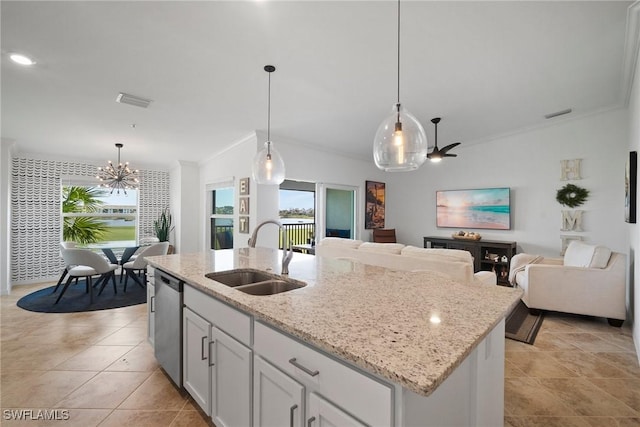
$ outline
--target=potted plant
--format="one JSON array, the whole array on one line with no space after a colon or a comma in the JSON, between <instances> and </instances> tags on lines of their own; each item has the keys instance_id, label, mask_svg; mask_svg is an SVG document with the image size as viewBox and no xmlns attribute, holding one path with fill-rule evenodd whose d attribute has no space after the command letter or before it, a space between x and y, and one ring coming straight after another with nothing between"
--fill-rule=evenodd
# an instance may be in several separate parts
<instances>
[{"instance_id":1,"label":"potted plant","mask_svg":"<svg viewBox=\"0 0 640 427\"><path fill-rule=\"evenodd\" d=\"M172 216L170 212L169 208L165 208L161 213L158 219L154 223L154 231L157 238L161 242L169 241L170 233L174 228L172 225ZM173 248L170 244L169 254L173 252Z\"/></svg>"}]
</instances>

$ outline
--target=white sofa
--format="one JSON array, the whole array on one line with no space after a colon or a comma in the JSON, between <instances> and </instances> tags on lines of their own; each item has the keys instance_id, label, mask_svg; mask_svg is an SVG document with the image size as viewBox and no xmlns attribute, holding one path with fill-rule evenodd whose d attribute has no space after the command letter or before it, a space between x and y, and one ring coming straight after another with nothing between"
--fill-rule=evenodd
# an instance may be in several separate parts
<instances>
[{"instance_id":1,"label":"white sofa","mask_svg":"<svg viewBox=\"0 0 640 427\"><path fill-rule=\"evenodd\" d=\"M316 256L353 259L366 264L401 270L407 270L411 271L426 270L442 273L454 280L466 284L474 283L496 285L496 276L494 272L485 271L474 273L473 259L470 253L464 250L442 249L431 249L408 246L396 243L375 243L332 237L326 237L316 245Z\"/></svg>"},{"instance_id":2,"label":"white sofa","mask_svg":"<svg viewBox=\"0 0 640 427\"><path fill-rule=\"evenodd\" d=\"M567 248L564 258L548 258L523 253L515 255L511 261L509 281L525 290L522 300L530 310L546 310L602 317L606 317L611 325L621 326L626 316L625 300L626 296L626 258L624 254L614 252L603 246L590 245L579 241L572 241Z\"/></svg>"}]
</instances>

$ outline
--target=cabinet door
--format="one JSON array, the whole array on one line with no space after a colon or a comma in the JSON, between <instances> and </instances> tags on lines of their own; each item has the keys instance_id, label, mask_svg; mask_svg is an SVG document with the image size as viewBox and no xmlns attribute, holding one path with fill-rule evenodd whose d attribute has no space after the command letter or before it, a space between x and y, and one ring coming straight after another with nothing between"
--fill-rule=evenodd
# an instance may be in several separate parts
<instances>
[{"instance_id":1,"label":"cabinet door","mask_svg":"<svg viewBox=\"0 0 640 427\"><path fill-rule=\"evenodd\" d=\"M147 306L148 322L147 320L148 332L147 339L150 344L154 349L154 338L155 330L154 332L155 324L155 286L149 282L146 287L147 299Z\"/></svg>"},{"instance_id":2,"label":"cabinet door","mask_svg":"<svg viewBox=\"0 0 640 427\"><path fill-rule=\"evenodd\" d=\"M251 426L251 395L252 383L251 379L252 351L214 326L212 326L211 363L212 392L211 397L213 422L218 427L242 427Z\"/></svg>"},{"instance_id":3,"label":"cabinet door","mask_svg":"<svg viewBox=\"0 0 640 427\"><path fill-rule=\"evenodd\" d=\"M258 356L254 356L254 427L303 427L304 414L303 409L304 387L300 384Z\"/></svg>"},{"instance_id":4,"label":"cabinet door","mask_svg":"<svg viewBox=\"0 0 640 427\"><path fill-rule=\"evenodd\" d=\"M309 427L366 427L366 425L351 416L338 407L324 399L315 393L311 393L309 399L307 409L307 423Z\"/></svg>"},{"instance_id":5,"label":"cabinet door","mask_svg":"<svg viewBox=\"0 0 640 427\"><path fill-rule=\"evenodd\" d=\"M184 387L207 415L211 415L211 401L210 397L211 383L211 378L209 364L209 345L211 333L211 324L184 306L183 315L183 385Z\"/></svg>"}]
</instances>

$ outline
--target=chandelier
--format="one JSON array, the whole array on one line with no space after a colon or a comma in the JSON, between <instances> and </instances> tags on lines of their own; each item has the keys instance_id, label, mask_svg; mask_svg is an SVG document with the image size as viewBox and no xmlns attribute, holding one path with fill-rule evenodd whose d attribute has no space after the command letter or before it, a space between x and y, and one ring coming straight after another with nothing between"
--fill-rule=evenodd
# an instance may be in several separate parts
<instances>
[{"instance_id":1,"label":"chandelier","mask_svg":"<svg viewBox=\"0 0 640 427\"><path fill-rule=\"evenodd\" d=\"M99 186L102 187L111 188L110 194L113 194L114 190L120 195L121 188L125 195L127 194L126 190L137 188L139 183L138 176L139 170L130 170L128 162L122 164L120 160L120 150L124 145L120 143L115 144L118 150L118 162L117 167L109 160L107 167L98 167L98 175L95 177L100 180Z\"/></svg>"}]
</instances>

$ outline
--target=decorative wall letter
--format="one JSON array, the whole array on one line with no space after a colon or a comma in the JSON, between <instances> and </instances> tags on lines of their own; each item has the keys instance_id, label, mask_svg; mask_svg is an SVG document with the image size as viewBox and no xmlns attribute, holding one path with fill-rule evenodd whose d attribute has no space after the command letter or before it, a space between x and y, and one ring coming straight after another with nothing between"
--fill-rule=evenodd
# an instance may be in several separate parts
<instances>
[{"instance_id":1,"label":"decorative wall letter","mask_svg":"<svg viewBox=\"0 0 640 427\"><path fill-rule=\"evenodd\" d=\"M562 210L562 226L561 231L569 231L582 232L582 213L585 211L579 210L572 211Z\"/></svg>"},{"instance_id":2,"label":"decorative wall letter","mask_svg":"<svg viewBox=\"0 0 640 427\"><path fill-rule=\"evenodd\" d=\"M571 179L576 180L582 180L581 173L581 159L574 159L572 160L561 160L561 180L564 181Z\"/></svg>"},{"instance_id":3,"label":"decorative wall letter","mask_svg":"<svg viewBox=\"0 0 640 427\"><path fill-rule=\"evenodd\" d=\"M249 197L240 197L239 200L239 214L242 215L249 215L250 212Z\"/></svg>"},{"instance_id":4,"label":"decorative wall letter","mask_svg":"<svg viewBox=\"0 0 640 427\"><path fill-rule=\"evenodd\" d=\"M246 234L250 233L249 232L249 217L247 216L239 216L239 233Z\"/></svg>"}]
</instances>

